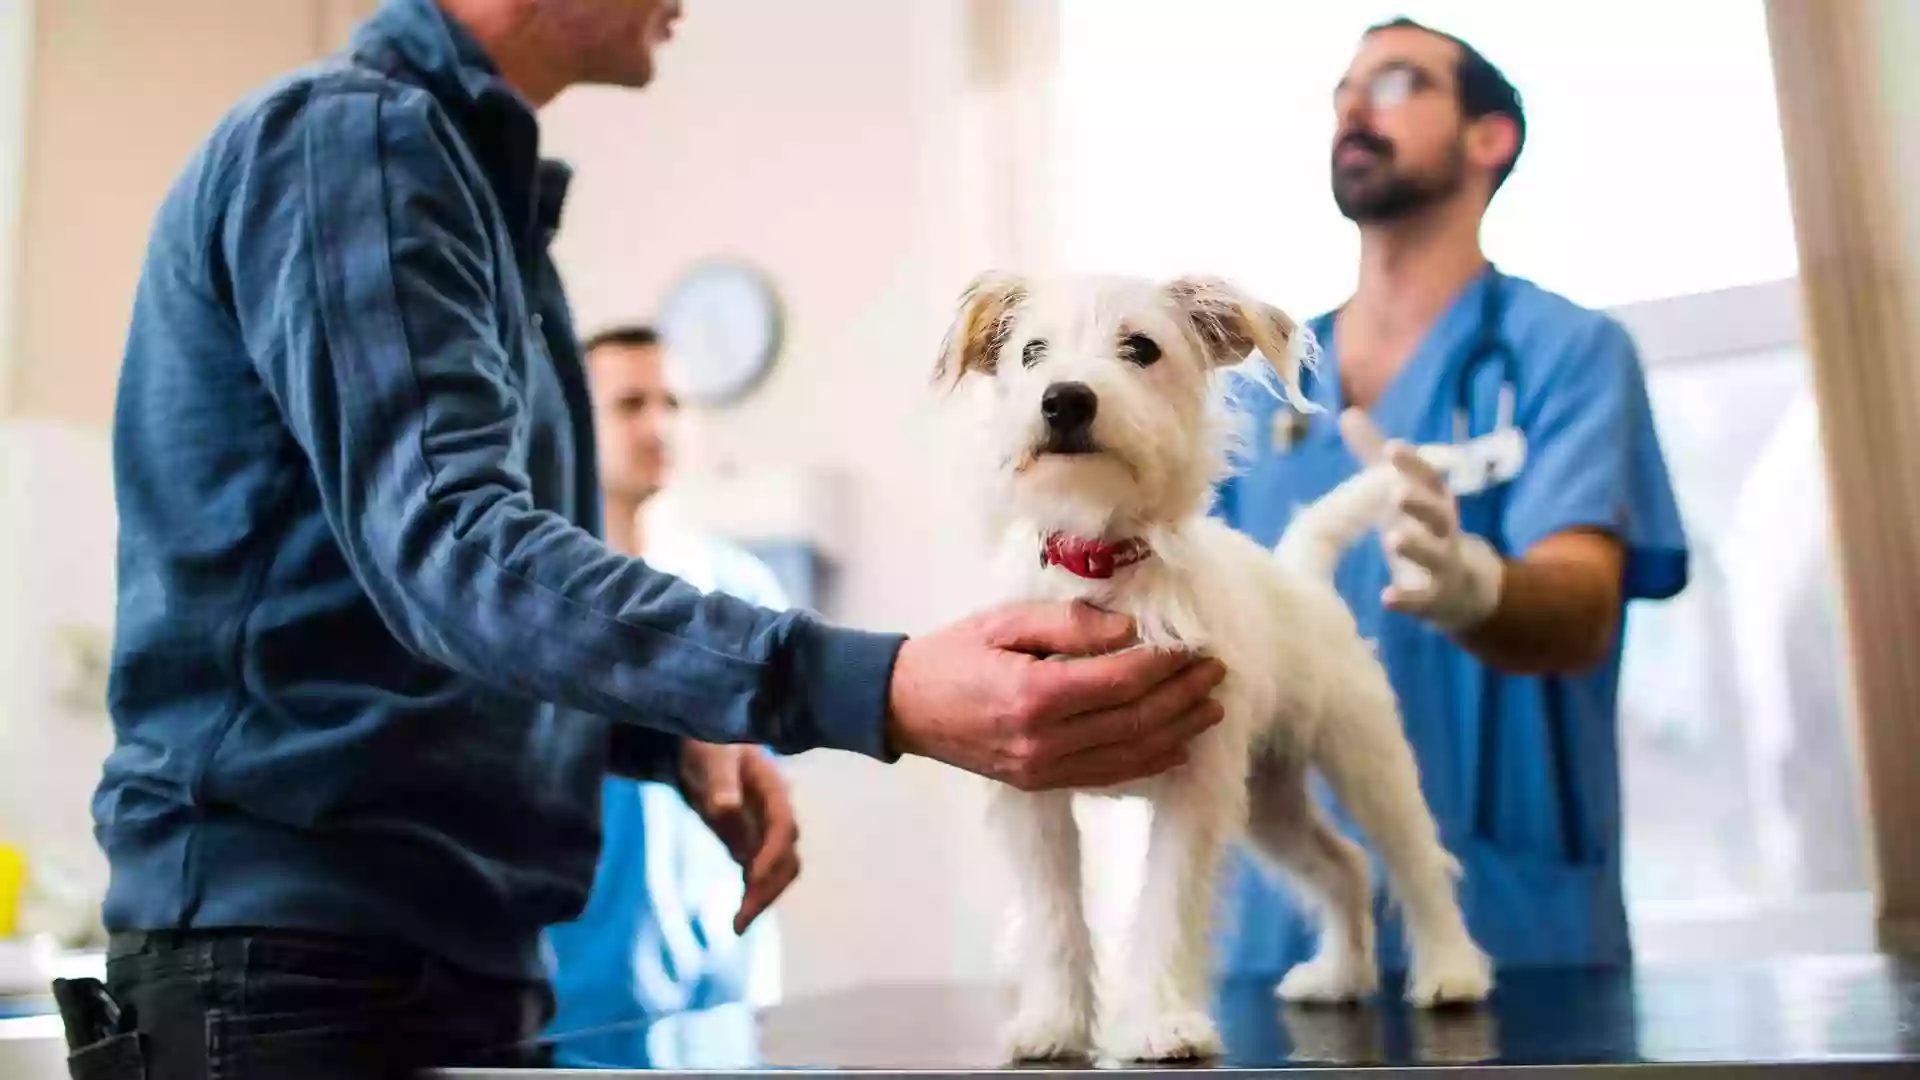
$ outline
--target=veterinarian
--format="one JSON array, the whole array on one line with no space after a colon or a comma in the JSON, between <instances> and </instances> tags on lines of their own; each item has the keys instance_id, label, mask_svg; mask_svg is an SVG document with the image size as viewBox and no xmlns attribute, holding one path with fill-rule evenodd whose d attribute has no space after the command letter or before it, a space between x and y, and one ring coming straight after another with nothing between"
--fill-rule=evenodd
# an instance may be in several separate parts
<instances>
[{"instance_id":1,"label":"veterinarian","mask_svg":"<svg viewBox=\"0 0 1920 1080\"><path fill-rule=\"evenodd\" d=\"M1134 638L1127 621L1066 604L1007 607L916 637L851 629L698 589L603 545L591 402L550 243L560 221L567 172L538 158L538 108L571 84L646 85L678 11L675 0L386 0L341 56L252 93L214 128L158 209L127 340L114 422L120 565L109 702L116 735L93 806L109 868L107 977L56 986L77 1075L175 1077L385 1076L416 1066L538 1061L544 1054L501 1047L539 1032L552 1013L540 933L581 913L600 851L600 784L608 771L709 791L738 778L744 798L730 808L699 801L716 831L749 830L744 896L764 906L793 875L793 822L745 763L763 752L833 748L889 762L912 753L1031 788L1106 783L1165 770L1220 713L1205 696L1224 674L1215 661L1115 648ZM688 740L735 747L730 753L686 753Z\"/></svg>"},{"instance_id":2,"label":"veterinarian","mask_svg":"<svg viewBox=\"0 0 1920 1080\"><path fill-rule=\"evenodd\" d=\"M789 822L794 815L784 780L768 754L742 754L724 767L699 770L724 781L708 790L681 790L670 784L608 774L602 785L602 846L586 907L577 918L546 932L557 1007L550 1031L564 1033L745 1001L764 1006L778 999L779 932L765 904L799 869L795 831L780 829L782 874L748 904L738 867L752 855L753 836L737 829L721 837L705 821L726 819L718 810L753 793L771 818ZM790 602L772 571L748 550L680 523L663 494L675 465L680 405L667 376L663 344L650 325L620 325L597 332L582 345L590 389L608 545L707 592L722 592L769 609L786 609ZM735 748L688 741L684 754L732 755ZM596 1063L562 1058L555 1063L579 1068Z\"/></svg>"},{"instance_id":3,"label":"veterinarian","mask_svg":"<svg viewBox=\"0 0 1920 1080\"><path fill-rule=\"evenodd\" d=\"M1489 264L1478 241L1483 214L1520 155L1526 124L1519 96L1503 75L1468 44L1403 19L1367 31L1335 93L1332 194L1362 237L1357 289L1343 306L1311 323L1323 353L1308 388L1321 413L1305 414L1259 402L1252 467L1221 487L1220 514L1242 531L1271 544L1294 511L1374 461L1399 467L1406 496L1373 541L1348 553L1337 583L1391 673L1443 839L1462 864L1461 896L1473 934L1500 966L1625 964L1631 958L1622 891L1616 701L1626 600L1670 598L1687 582L1687 551L1633 341L1616 322ZM1312 954L1310 919L1243 860L1231 886L1233 916L1221 945L1223 967L1232 974L1275 976ZM1524 464L1512 478L1458 497L1394 443L1498 441L1516 427L1525 444ZM1404 939L1382 903L1382 963L1404 967ZM1343 437L1340 416L1361 409L1355 443ZM1388 548L1416 577L1395 582Z\"/></svg>"}]
</instances>

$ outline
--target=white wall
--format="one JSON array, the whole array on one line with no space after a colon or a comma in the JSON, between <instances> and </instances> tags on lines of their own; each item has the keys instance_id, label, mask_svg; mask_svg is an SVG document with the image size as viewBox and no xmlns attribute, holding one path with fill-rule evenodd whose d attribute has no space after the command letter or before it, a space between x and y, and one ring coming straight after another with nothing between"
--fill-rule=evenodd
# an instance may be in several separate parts
<instances>
[{"instance_id":1,"label":"white wall","mask_svg":"<svg viewBox=\"0 0 1920 1080\"><path fill-rule=\"evenodd\" d=\"M66 703L62 693L75 684L76 658L60 645L64 635L77 631L103 643L112 618L115 528L108 440L97 428L47 423L0 423L0 838L25 844L32 858L56 860L68 871L103 885L105 865L92 839L88 803L112 737L103 702L84 706Z\"/></svg>"},{"instance_id":2,"label":"white wall","mask_svg":"<svg viewBox=\"0 0 1920 1080\"><path fill-rule=\"evenodd\" d=\"M968 89L968 4L961 0L840 0L798 5L741 0L693 3L661 60L657 84L643 92L575 91L550 107L543 120L545 152L571 160L577 174L557 250L583 334L611 320L648 316L667 283L691 261L721 253L747 258L771 273L785 297L791 336L779 366L754 397L699 422L700 458L751 473L799 468L821 471L844 492L841 561L829 615L878 629L921 630L967 609L968 517L952 501L952 467L938 456L928 427L929 373L957 292L985 260L978 102ZM794 762L803 832L804 876L784 904L787 992L858 983L987 977L997 908L972 788L945 770L915 762L887 768L842 755L810 754Z\"/></svg>"},{"instance_id":3,"label":"white wall","mask_svg":"<svg viewBox=\"0 0 1920 1080\"><path fill-rule=\"evenodd\" d=\"M22 38L0 17L0 169L7 165L7 85L17 77L12 57L32 41L30 96L26 104L16 281L0 283L18 316L11 341L16 350L12 366L0 362L1 404L17 414L103 426L111 417L112 395L149 225L164 191L219 116L245 92L338 44L352 15L373 6L366 0L32 0L31 34ZM0 232L0 253L17 249ZM0 210L7 205L0 180Z\"/></svg>"}]
</instances>

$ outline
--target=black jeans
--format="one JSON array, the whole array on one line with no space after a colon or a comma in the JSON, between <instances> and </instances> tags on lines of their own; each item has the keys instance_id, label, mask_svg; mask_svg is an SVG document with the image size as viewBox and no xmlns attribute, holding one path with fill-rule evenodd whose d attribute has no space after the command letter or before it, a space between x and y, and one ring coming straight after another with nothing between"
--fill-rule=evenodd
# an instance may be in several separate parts
<instances>
[{"instance_id":1,"label":"black jeans","mask_svg":"<svg viewBox=\"0 0 1920 1080\"><path fill-rule=\"evenodd\" d=\"M105 995L121 1014L102 1039L71 1048L69 1067L74 1080L195 1080L273 1078L280 1080L403 1077L431 1067L530 1067L549 1063L545 1049L529 1042L552 1017L553 997L545 983L508 982L473 975L406 947L369 939L267 930L115 934L109 952Z\"/></svg>"}]
</instances>

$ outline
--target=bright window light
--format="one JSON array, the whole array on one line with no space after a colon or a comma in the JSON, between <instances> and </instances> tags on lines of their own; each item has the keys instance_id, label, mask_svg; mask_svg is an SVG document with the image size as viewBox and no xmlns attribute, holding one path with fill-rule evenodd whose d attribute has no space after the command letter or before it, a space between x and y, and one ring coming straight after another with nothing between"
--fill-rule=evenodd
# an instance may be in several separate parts
<instances>
[{"instance_id":1,"label":"bright window light","mask_svg":"<svg viewBox=\"0 0 1920 1080\"><path fill-rule=\"evenodd\" d=\"M1400 4L1269 0L1062 0L1055 241L1069 267L1160 275L1187 272L1225 273L1289 310L1314 314L1336 305L1351 289L1358 245L1352 226L1338 215L1327 187L1332 89L1366 26L1403 14L1471 41L1516 83L1528 109L1529 139L1517 171L1492 204L1483 239L1496 263L1588 306L1602 307L1792 277L1797 269L1762 0L1611 0L1607 3L1531 0L1413 0Z\"/></svg>"}]
</instances>

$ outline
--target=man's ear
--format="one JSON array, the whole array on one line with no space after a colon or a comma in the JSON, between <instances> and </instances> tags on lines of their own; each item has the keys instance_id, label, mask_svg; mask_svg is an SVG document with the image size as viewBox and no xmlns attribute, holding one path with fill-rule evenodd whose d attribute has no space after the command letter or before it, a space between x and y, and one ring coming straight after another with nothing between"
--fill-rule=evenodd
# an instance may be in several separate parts
<instances>
[{"instance_id":1,"label":"man's ear","mask_svg":"<svg viewBox=\"0 0 1920 1080\"><path fill-rule=\"evenodd\" d=\"M1027 294L1025 279L1015 275L990 272L976 277L962 293L954 319L947 332L934 371L935 382L950 381L957 385L969 372L990 375L994 373L998 354L1011 327L1012 316Z\"/></svg>"},{"instance_id":2,"label":"man's ear","mask_svg":"<svg viewBox=\"0 0 1920 1080\"><path fill-rule=\"evenodd\" d=\"M1281 309L1250 297L1232 283L1216 277L1189 276L1168 283L1168 293L1194 333L1209 369L1238 364L1257 351L1280 379L1290 403L1303 408L1306 400L1298 385L1302 366L1311 366L1312 358L1307 346L1308 332Z\"/></svg>"},{"instance_id":3,"label":"man's ear","mask_svg":"<svg viewBox=\"0 0 1920 1080\"><path fill-rule=\"evenodd\" d=\"M1496 174L1514 160L1519 150L1519 128L1511 116L1494 113L1478 117L1468 129L1468 151L1474 164Z\"/></svg>"}]
</instances>

